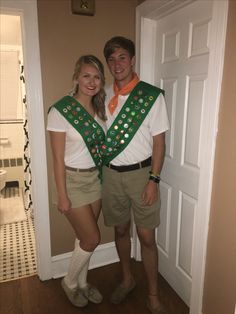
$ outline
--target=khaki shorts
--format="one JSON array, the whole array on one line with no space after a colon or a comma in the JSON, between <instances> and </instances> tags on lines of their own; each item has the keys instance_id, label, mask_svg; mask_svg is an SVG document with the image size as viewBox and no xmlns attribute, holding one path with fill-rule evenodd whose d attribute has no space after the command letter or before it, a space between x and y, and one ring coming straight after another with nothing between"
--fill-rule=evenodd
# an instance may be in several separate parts
<instances>
[{"instance_id":1,"label":"khaki shorts","mask_svg":"<svg viewBox=\"0 0 236 314\"><path fill-rule=\"evenodd\" d=\"M85 205L90 204L101 198L101 185L100 180L98 177L98 171L96 170L92 172L77 172L66 169L66 181L67 193L70 200L72 204L72 208L78 208ZM54 198L54 202L57 201L57 194L55 190Z\"/></svg>"},{"instance_id":2,"label":"khaki shorts","mask_svg":"<svg viewBox=\"0 0 236 314\"><path fill-rule=\"evenodd\" d=\"M102 209L104 217L104 221L107 226L113 226L123 224L129 221L133 215L136 226L151 229L157 227L160 223L160 196L158 199L152 206L144 206L142 203L141 195L145 186L149 179L149 172L152 167L147 167L132 171L124 172L118 172L105 166L103 170L102 199Z\"/></svg>"}]
</instances>

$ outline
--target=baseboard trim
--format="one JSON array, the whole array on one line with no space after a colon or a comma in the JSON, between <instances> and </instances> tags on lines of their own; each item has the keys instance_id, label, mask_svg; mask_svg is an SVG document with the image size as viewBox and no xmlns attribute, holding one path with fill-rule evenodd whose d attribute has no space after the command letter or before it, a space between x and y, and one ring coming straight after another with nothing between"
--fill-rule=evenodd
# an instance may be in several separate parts
<instances>
[{"instance_id":1,"label":"baseboard trim","mask_svg":"<svg viewBox=\"0 0 236 314\"><path fill-rule=\"evenodd\" d=\"M109 242L111 243L102 244L97 247L92 256L90 261L89 268L90 269L98 268L99 267L114 263L119 261L119 259L114 242ZM64 277L67 272L72 252L67 253L58 255L52 257L52 278L56 279L57 278Z\"/></svg>"}]
</instances>

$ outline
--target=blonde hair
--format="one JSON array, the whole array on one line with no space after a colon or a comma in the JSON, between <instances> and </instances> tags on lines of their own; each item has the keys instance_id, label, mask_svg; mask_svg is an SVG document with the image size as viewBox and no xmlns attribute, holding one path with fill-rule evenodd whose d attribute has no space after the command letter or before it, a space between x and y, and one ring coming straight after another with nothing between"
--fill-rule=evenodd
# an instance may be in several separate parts
<instances>
[{"instance_id":1,"label":"blonde hair","mask_svg":"<svg viewBox=\"0 0 236 314\"><path fill-rule=\"evenodd\" d=\"M76 80L81 70L81 68L84 64L88 64L96 68L98 71L100 75L101 79L101 88L99 92L95 95L93 96L92 100L92 104L94 108L95 113L104 121L106 120L105 109L105 98L106 94L104 89L105 81L104 71L104 67L102 63L98 58L93 55L84 55L79 58L75 65L74 73L72 78L75 85L71 92L70 93L71 96L73 96L77 93L79 88L78 83L76 83Z\"/></svg>"}]
</instances>

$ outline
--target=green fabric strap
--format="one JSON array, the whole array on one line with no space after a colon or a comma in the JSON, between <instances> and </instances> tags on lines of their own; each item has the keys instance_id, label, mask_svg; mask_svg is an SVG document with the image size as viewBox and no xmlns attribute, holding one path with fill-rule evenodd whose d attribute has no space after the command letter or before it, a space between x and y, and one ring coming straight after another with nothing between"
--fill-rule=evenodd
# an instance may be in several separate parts
<instances>
[{"instance_id":1,"label":"green fabric strap","mask_svg":"<svg viewBox=\"0 0 236 314\"><path fill-rule=\"evenodd\" d=\"M103 151L103 164L107 164L110 162L125 149L132 139L141 125L160 93L164 94L164 90L161 89L142 81L140 81L132 91L129 96L107 133L106 140L102 147Z\"/></svg>"},{"instance_id":2,"label":"green fabric strap","mask_svg":"<svg viewBox=\"0 0 236 314\"><path fill-rule=\"evenodd\" d=\"M84 108L80 103L70 96L65 96L60 100L53 105L66 119L80 134L82 137L91 155L93 160L101 175L102 163L101 149L101 145L103 145L105 138L105 134L102 128L98 123Z\"/></svg>"}]
</instances>

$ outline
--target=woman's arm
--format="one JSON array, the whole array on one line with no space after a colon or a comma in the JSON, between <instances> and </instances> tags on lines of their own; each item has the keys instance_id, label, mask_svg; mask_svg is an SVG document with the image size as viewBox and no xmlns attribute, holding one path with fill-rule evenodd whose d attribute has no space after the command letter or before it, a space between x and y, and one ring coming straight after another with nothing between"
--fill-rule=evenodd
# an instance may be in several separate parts
<instances>
[{"instance_id":1,"label":"woman's arm","mask_svg":"<svg viewBox=\"0 0 236 314\"><path fill-rule=\"evenodd\" d=\"M66 182L65 165L64 161L65 147L65 143L66 133L64 132L59 132L49 131L50 137L51 146L53 158L53 163L55 180L57 189L58 197L58 209L63 213L71 209L71 203L68 197L67 193Z\"/></svg>"}]
</instances>

